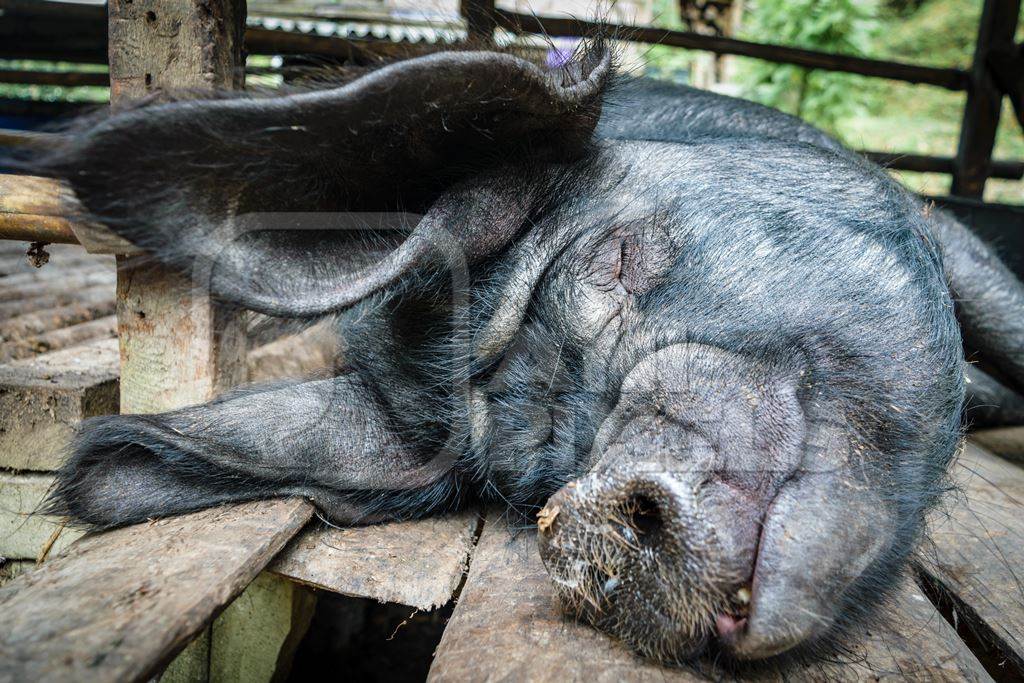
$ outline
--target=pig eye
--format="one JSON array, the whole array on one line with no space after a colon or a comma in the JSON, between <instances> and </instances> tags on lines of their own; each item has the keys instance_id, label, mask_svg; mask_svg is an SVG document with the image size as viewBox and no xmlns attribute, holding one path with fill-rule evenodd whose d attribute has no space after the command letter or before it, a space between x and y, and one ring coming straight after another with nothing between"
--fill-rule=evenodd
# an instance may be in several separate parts
<instances>
[{"instance_id":1,"label":"pig eye","mask_svg":"<svg viewBox=\"0 0 1024 683\"><path fill-rule=\"evenodd\" d=\"M619 231L597 246L589 279L602 291L616 290L629 294L642 294L652 289L670 264L669 251L666 246L653 239L643 231Z\"/></svg>"}]
</instances>

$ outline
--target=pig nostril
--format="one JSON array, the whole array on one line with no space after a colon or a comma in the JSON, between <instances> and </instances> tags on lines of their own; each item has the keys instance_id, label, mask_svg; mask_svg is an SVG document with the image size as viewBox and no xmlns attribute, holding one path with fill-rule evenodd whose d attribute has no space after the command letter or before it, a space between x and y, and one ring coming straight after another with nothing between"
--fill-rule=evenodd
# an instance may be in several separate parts
<instances>
[{"instance_id":1,"label":"pig nostril","mask_svg":"<svg viewBox=\"0 0 1024 683\"><path fill-rule=\"evenodd\" d=\"M633 529L641 543L645 545L654 545L661 534L664 523L659 505L649 497L643 494L633 494L621 506L625 522Z\"/></svg>"}]
</instances>

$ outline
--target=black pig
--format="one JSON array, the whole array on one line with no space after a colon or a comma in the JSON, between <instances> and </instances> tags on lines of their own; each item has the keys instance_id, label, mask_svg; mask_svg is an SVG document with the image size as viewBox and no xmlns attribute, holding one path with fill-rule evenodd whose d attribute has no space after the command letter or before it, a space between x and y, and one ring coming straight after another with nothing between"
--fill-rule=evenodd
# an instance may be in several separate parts
<instances>
[{"instance_id":1,"label":"black pig","mask_svg":"<svg viewBox=\"0 0 1024 683\"><path fill-rule=\"evenodd\" d=\"M162 260L202 279L222 301L272 316L307 319L335 314L348 351L333 377L237 390L209 403L162 414L98 418L85 422L51 501L51 510L100 528L227 502L290 495L306 496L334 523L348 524L424 515L479 498L539 513L541 553L565 606L649 656L676 663L714 647L741 659L760 659L821 644L886 593L918 538L926 512L943 492L948 466L960 442L965 368L960 329L1014 388L1024 386L1024 287L958 222L916 201L878 169L802 122L758 105L642 80L613 82L609 52L596 43L562 67L548 72L512 55L484 52L442 53L389 65L335 88L270 97L239 95L146 104L76 125L63 145L34 166L70 182L88 214ZM400 244L389 231L343 230L355 213L400 211L424 215Z\"/></svg>"}]
</instances>

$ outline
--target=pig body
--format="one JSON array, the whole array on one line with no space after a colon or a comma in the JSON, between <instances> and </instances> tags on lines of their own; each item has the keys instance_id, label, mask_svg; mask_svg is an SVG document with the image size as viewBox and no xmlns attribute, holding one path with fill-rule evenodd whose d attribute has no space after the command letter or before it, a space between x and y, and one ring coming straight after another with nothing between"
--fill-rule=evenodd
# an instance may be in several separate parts
<instances>
[{"instance_id":1,"label":"pig body","mask_svg":"<svg viewBox=\"0 0 1024 683\"><path fill-rule=\"evenodd\" d=\"M960 441L965 359L950 285L976 294L963 306L987 353L1017 379L1023 290L956 221L936 217L876 168L797 119L748 103L640 79L610 88L608 56L599 47L552 73L490 52L436 55L387 67L338 89L265 100L181 101L82 124L67 146L38 167L69 179L90 214L173 265L204 274L214 295L243 307L288 318L336 315L346 359L331 377L235 391L213 402L156 416L120 416L88 420L57 486L51 509L103 528L231 501L297 494L311 498L332 521L345 524L424 515L479 499L541 513L541 553L565 606L649 656L677 663L714 648L744 660L771 657L823 644L885 595L921 532L925 513L945 488L946 469ZM264 222L278 210L384 210L398 206L425 214L399 247L379 241L353 264L353 235ZM162 139L185 164L173 181L160 169ZM149 147L124 165L113 157L136 138ZM222 236L245 215L257 217L256 229ZM983 265L999 296L989 296L975 274ZM187 131L195 120L214 132L196 136ZM972 257L946 258L954 243Z\"/></svg>"}]
</instances>

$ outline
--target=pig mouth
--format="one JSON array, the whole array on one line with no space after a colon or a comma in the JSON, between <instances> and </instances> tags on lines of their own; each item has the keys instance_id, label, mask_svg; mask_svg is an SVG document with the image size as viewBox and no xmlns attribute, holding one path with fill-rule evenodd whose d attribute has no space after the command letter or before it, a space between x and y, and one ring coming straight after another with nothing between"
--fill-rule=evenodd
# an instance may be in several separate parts
<instances>
[{"instance_id":1,"label":"pig mouth","mask_svg":"<svg viewBox=\"0 0 1024 683\"><path fill-rule=\"evenodd\" d=\"M850 532L839 532L835 545L831 534L820 535L817 520L807 522L806 512L794 513L792 504L808 498L810 475L783 484L764 508L755 527L747 531L741 544L725 537L734 532L709 499L707 481L693 481L669 472L620 475L614 472L589 475L571 483L550 498L538 519L539 550L563 612L621 640L641 655L672 666L702 666L708 655L741 668L759 661L797 656L828 643L843 621L836 616L849 599L850 589L886 551L885 514L865 512L867 524L849 524ZM849 487L849 480L822 476L829 486Z\"/></svg>"},{"instance_id":2,"label":"pig mouth","mask_svg":"<svg viewBox=\"0 0 1024 683\"><path fill-rule=\"evenodd\" d=\"M681 504L680 500L694 500L689 494L673 491L681 485L667 475L646 477L623 488L609 486L595 478L585 478L552 497L539 516L540 552L563 612L622 640L642 655L668 664L683 665L704 654L718 637L716 621L720 614L740 614L744 607L729 587L747 585L747 577L720 573L726 564L716 561L719 545L714 531L697 506ZM617 500L604 508L587 502L608 496L611 487Z\"/></svg>"}]
</instances>

